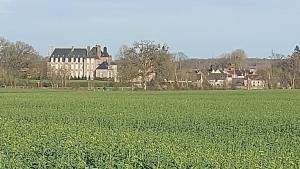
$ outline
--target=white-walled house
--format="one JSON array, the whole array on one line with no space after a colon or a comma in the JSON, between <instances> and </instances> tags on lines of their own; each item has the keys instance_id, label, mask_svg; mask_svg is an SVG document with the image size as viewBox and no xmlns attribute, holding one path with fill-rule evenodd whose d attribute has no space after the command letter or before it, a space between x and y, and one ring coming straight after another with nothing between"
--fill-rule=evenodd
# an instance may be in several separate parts
<instances>
[{"instance_id":1,"label":"white-walled house","mask_svg":"<svg viewBox=\"0 0 300 169\"><path fill-rule=\"evenodd\" d=\"M248 75L245 79L245 86L249 87L247 88L250 89L264 89L266 86L266 81L258 75Z\"/></svg>"},{"instance_id":2,"label":"white-walled house","mask_svg":"<svg viewBox=\"0 0 300 169\"><path fill-rule=\"evenodd\" d=\"M208 74L208 78L207 78L210 85L215 88L222 88L227 86L227 83L228 75L221 70L217 69L218 70L213 70Z\"/></svg>"}]
</instances>

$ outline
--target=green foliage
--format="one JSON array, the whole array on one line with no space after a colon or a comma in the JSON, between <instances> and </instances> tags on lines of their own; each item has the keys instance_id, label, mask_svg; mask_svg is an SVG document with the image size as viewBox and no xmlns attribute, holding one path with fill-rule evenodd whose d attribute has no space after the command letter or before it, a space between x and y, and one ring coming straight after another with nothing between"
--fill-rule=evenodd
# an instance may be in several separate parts
<instances>
[{"instance_id":1,"label":"green foliage","mask_svg":"<svg viewBox=\"0 0 300 169\"><path fill-rule=\"evenodd\" d=\"M100 92L41 91L25 90L21 91L0 89L0 168L300 168L300 91L296 90L290 91L195 91L173 92Z\"/></svg>"}]
</instances>

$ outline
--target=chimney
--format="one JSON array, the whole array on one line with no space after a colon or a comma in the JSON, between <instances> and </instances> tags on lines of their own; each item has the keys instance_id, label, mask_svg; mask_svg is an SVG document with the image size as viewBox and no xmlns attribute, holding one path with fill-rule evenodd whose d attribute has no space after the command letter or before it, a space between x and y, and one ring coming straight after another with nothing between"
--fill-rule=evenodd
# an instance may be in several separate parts
<instances>
[{"instance_id":1,"label":"chimney","mask_svg":"<svg viewBox=\"0 0 300 169\"><path fill-rule=\"evenodd\" d=\"M103 51L104 50L103 52L105 53L109 53L107 51L107 47L104 47Z\"/></svg>"},{"instance_id":2,"label":"chimney","mask_svg":"<svg viewBox=\"0 0 300 169\"><path fill-rule=\"evenodd\" d=\"M97 57L101 57L101 49L100 45L96 45L96 53Z\"/></svg>"},{"instance_id":3,"label":"chimney","mask_svg":"<svg viewBox=\"0 0 300 169\"><path fill-rule=\"evenodd\" d=\"M87 55L89 55L90 50L90 46L87 46Z\"/></svg>"},{"instance_id":4,"label":"chimney","mask_svg":"<svg viewBox=\"0 0 300 169\"><path fill-rule=\"evenodd\" d=\"M109 57L108 51L106 46L105 48L104 46L103 50L102 57Z\"/></svg>"}]
</instances>

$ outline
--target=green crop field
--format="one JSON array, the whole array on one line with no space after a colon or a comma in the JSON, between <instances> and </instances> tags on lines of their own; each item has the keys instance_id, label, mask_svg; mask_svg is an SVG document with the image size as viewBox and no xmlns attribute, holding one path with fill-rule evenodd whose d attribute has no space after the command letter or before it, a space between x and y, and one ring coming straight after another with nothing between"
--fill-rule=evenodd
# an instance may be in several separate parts
<instances>
[{"instance_id":1,"label":"green crop field","mask_svg":"<svg viewBox=\"0 0 300 169\"><path fill-rule=\"evenodd\" d=\"M31 90L14 90L0 89L0 168L140 168L271 168L300 168L300 90L256 91L190 91L168 92L111 92Z\"/></svg>"}]
</instances>

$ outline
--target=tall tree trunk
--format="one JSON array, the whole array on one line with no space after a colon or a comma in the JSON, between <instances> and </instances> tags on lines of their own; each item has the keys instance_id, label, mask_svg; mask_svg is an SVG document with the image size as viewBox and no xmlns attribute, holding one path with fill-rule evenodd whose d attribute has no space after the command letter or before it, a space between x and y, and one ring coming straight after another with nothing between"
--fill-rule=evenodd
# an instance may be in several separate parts
<instances>
[{"instance_id":1,"label":"tall tree trunk","mask_svg":"<svg viewBox=\"0 0 300 169\"><path fill-rule=\"evenodd\" d=\"M177 71L177 67L175 67L175 81L177 87L178 85L178 78Z\"/></svg>"},{"instance_id":2,"label":"tall tree trunk","mask_svg":"<svg viewBox=\"0 0 300 169\"><path fill-rule=\"evenodd\" d=\"M292 80L292 89L295 89L295 75L294 73Z\"/></svg>"},{"instance_id":3,"label":"tall tree trunk","mask_svg":"<svg viewBox=\"0 0 300 169\"><path fill-rule=\"evenodd\" d=\"M143 87L146 92L147 88L147 82L145 82L147 81L143 82Z\"/></svg>"}]
</instances>

